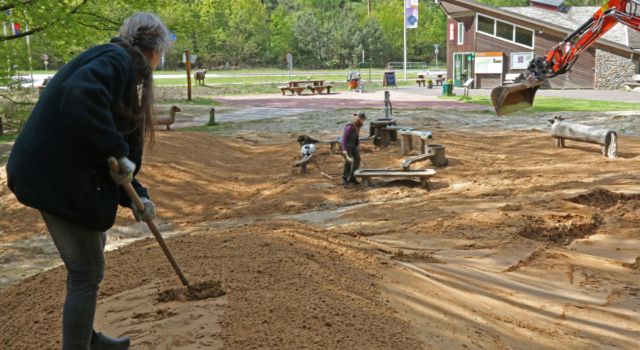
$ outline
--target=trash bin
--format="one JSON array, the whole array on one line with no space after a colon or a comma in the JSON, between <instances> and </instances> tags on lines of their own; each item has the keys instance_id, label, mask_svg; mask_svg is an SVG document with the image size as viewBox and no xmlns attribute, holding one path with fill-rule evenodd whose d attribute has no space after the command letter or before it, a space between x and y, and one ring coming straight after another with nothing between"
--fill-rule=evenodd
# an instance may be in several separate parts
<instances>
[{"instance_id":1,"label":"trash bin","mask_svg":"<svg viewBox=\"0 0 640 350\"><path fill-rule=\"evenodd\" d=\"M453 94L453 84L451 83L443 83L442 88L442 96L452 96Z\"/></svg>"}]
</instances>

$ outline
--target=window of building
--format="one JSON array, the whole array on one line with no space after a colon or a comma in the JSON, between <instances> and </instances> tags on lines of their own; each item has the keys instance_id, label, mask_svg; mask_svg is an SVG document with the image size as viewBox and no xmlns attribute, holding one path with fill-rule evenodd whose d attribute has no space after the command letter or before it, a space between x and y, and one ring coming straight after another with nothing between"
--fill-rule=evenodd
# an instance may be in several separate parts
<instances>
[{"instance_id":1,"label":"window of building","mask_svg":"<svg viewBox=\"0 0 640 350\"><path fill-rule=\"evenodd\" d=\"M493 35L494 35L495 31L495 20L491 18L479 15L478 14L477 23L478 23L477 28L478 31L486 34Z\"/></svg>"},{"instance_id":2,"label":"window of building","mask_svg":"<svg viewBox=\"0 0 640 350\"><path fill-rule=\"evenodd\" d=\"M533 49L534 43L534 31L506 22L498 20L482 15L477 15L477 32L478 32L504 40Z\"/></svg>"},{"instance_id":3,"label":"window of building","mask_svg":"<svg viewBox=\"0 0 640 350\"><path fill-rule=\"evenodd\" d=\"M523 28L515 26L515 41L516 43L530 47L533 47L533 35L534 37L533 31Z\"/></svg>"},{"instance_id":4,"label":"window of building","mask_svg":"<svg viewBox=\"0 0 640 350\"><path fill-rule=\"evenodd\" d=\"M514 26L510 24L500 21L496 21L496 36L509 41L513 41L514 31Z\"/></svg>"},{"instance_id":5,"label":"window of building","mask_svg":"<svg viewBox=\"0 0 640 350\"><path fill-rule=\"evenodd\" d=\"M458 23L457 43L459 45L464 44L464 36L465 32L464 27L464 23Z\"/></svg>"}]
</instances>

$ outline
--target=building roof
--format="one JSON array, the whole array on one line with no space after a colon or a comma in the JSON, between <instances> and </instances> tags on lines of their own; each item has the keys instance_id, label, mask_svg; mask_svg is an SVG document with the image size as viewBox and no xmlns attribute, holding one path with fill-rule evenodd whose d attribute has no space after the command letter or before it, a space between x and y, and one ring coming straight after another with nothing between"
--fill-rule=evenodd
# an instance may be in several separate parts
<instances>
[{"instance_id":1,"label":"building roof","mask_svg":"<svg viewBox=\"0 0 640 350\"><path fill-rule=\"evenodd\" d=\"M553 6L558 7L565 1L563 0L530 0L530 2L533 2L541 4Z\"/></svg>"},{"instance_id":2,"label":"building roof","mask_svg":"<svg viewBox=\"0 0 640 350\"><path fill-rule=\"evenodd\" d=\"M443 10L451 17L469 16L479 13L503 20L531 29L561 38L565 37L592 15L597 8L593 7L576 7L569 9L568 13L555 12L533 7L517 7L501 8L483 4L470 0L436 0ZM638 57L640 53L629 46L629 40L626 27L619 24L609 33L595 42L592 47L621 56L630 58L634 56Z\"/></svg>"},{"instance_id":3,"label":"building roof","mask_svg":"<svg viewBox=\"0 0 640 350\"><path fill-rule=\"evenodd\" d=\"M566 13L557 12L528 6L522 7L501 7L501 9L539 20L549 24L556 24L564 28L566 28L567 32L572 32L588 20L599 8L591 6L570 7ZM627 32L628 27L622 24L618 23L601 38L629 47Z\"/></svg>"},{"instance_id":4,"label":"building roof","mask_svg":"<svg viewBox=\"0 0 640 350\"><path fill-rule=\"evenodd\" d=\"M634 30L627 28L628 39L630 47L636 50L640 50L640 31Z\"/></svg>"}]
</instances>

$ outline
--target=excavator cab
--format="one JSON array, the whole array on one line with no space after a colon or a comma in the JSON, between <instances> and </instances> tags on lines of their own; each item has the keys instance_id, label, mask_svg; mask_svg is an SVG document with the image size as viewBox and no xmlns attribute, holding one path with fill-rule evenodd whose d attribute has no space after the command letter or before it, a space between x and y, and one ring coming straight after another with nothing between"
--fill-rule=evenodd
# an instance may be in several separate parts
<instances>
[{"instance_id":1,"label":"excavator cab","mask_svg":"<svg viewBox=\"0 0 640 350\"><path fill-rule=\"evenodd\" d=\"M528 108L532 107L536 92L545 82L545 80L540 80L530 74L526 79L522 74L517 82L494 88L491 93L491 99L497 115L500 116Z\"/></svg>"}]
</instances>

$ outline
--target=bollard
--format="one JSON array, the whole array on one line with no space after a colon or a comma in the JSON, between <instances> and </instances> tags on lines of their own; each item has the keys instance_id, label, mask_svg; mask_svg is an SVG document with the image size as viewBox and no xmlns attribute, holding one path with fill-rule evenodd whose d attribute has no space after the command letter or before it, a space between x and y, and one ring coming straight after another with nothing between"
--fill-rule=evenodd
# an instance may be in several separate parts
<instances>
[{"instance_id":1,"label":"bollard","mask_svg":"<svg viewBox=\"0 0 640 350\"><path fill-rule=\"evenodd\" d=\"M216 124L215 117L215 108L212 107L210 110L209 115L209 120L208 124L210 125L214 125Z\"/></svg>"}]
</instances>

